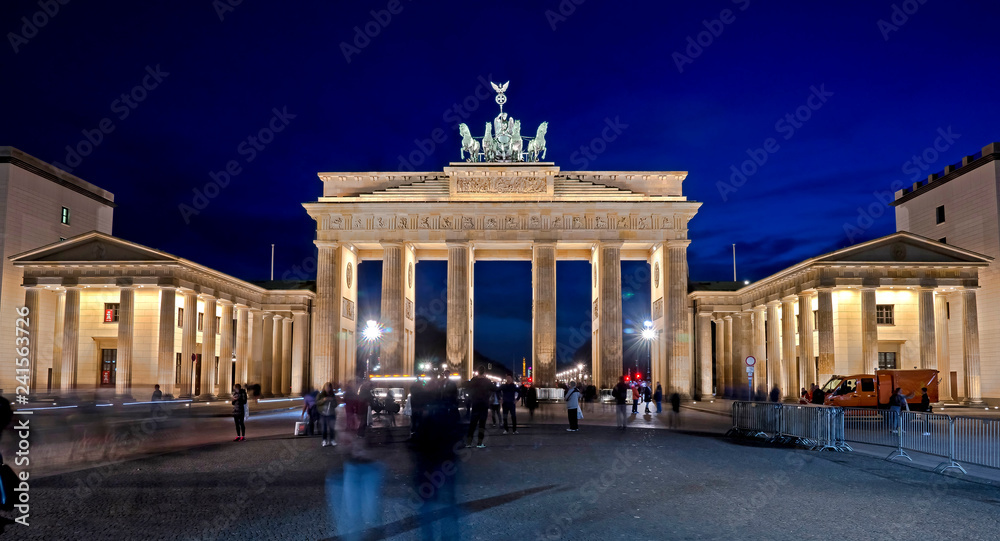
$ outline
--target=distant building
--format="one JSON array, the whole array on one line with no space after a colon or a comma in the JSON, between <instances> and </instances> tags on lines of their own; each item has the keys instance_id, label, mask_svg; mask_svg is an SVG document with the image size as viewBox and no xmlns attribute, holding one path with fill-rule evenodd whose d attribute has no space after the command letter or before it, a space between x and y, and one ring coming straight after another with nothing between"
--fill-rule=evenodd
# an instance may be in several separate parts
<instances>
[{"instance_id":1,"label":"distant building","mask_svg":"<svg viewBox=\"0 0 1000 541\"><path fill-rule=\"evenodd\" d=\"M23 348L25 341L14 343L25 334L16 334L17 308L23 306L26 292L22 287L22 269L13 264L9 257L43 245L48 245L92 230L111 235L115 204L113 194L12 147L0 145L0 203L3 209L0 236L2 259L2 273L0 283L0 344L6 352L15 352L15 345ZM33 374L32 389L47 388L53 352L51 341L40 343L28 340L31 353L44 361ZM55 295L46 295L39 300L45 314L30 314L27 320L30 339L37 332L53 328L57 300ZM17 385L14 355L0 355L0 389L10 396Z\"/></svg>"},{"instance_id":2,"label":"distant building","mask_svg":"<svg viewBox=\"0 0 1000 541\"><path fill-rule=\"evenodd\" d=\"M946 166L944 170L897 192L894 203L898 231L907 231L994 258L987 267L980 270L978 290L973 298L977 304L979 317L978 334L980 353L982 394L1000 399L1000 278L1000 213L998 206L1000 183L1000 143L991 143L976 154L964 157L959 163ZM957 390L960 396L967 396L970 383L963 375L966 371L963 344L974 337L960 328L951 327L938 343L938 367L950 389ZM957 290L938 294L952 316L963 313L963 304L968 297Z\"/></svg>"}]
</instances>

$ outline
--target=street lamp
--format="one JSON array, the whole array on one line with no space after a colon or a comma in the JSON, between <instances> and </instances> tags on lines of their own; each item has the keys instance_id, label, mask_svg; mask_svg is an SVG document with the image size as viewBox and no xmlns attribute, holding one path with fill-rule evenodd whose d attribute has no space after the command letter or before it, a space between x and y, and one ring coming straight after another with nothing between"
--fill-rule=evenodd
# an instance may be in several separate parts
<instances>
[{"instance_id":1,"label":"street lamp","mask_svg":"<svg viewBox=\"0 0 1000 541\"><path fill-rule=\"evenodd\" d=\"M657 332L653 327L652 321L646 320L642 329L641 334L642 339L647 340L647 346L649 346L649 342L656 338ZM648 355L651 355L651 347L647 347L647 351ZM647 366L652 363L650 359L647 363Z\"/></svg>"},{"instance_id":2,"label":"street lamp","mask_svg":"<svg viewBox=\"0 0 1000 541\"><path fill-rule=\"evenodd\" d=\"M362 337L368 346L368 356L366 360L366 379L368 379L370 375L370 359L371 353L377 343L380 339L382 334L382 329L379 323L374 320L368 320L365 327L362 331ZM380 367L376 366L376 370Z\"/></svg>"}]
</instances>

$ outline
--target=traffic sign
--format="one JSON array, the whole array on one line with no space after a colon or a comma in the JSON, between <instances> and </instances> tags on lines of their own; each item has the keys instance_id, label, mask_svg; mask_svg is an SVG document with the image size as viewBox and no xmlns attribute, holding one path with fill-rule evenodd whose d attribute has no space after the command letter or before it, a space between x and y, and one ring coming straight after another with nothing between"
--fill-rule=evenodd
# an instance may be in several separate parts
<instances>
[{"instance_id":1,"label":"traffic sign","mask_svg":"<svg viewBox=\"0 0 1000 541\"><path fill-rule=\"evenodd\" d=\"M756 360L753 356L750 356L746 357L745 362L748 367L751 367L755 365L756 361Z\"/></svg>"},{"instance_id":2,"label":"traffic sign","mask_svg":"<svg viewBox=\"0 0 1000 541\"><path fill-rule=\"evenodd\" d=\"M747 374L751 376L754 374L754 367L752 366L747 366L746 369Z\"/></svg>"}]
</instances>

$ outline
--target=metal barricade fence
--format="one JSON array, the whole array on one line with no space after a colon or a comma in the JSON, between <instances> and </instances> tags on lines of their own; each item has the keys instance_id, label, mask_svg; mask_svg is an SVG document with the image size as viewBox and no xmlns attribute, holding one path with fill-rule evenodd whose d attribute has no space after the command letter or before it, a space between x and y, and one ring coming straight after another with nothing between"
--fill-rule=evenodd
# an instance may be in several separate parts
<instances>
[{"instance_id":1,"label":"metal barricade fence","mask_svg":"<svg viewBox=\"0 0 1000 541\"><path fill-rule=\"evenodd\" d=\"M1000 420L987 418L969 417L953 417L952 422L952 456L954 460L995 468L1000 468Z\"/></svg>"},{"instance_id":2,"label":"metal barricade fence","mask_svg":"<svg viewBox=\"0 0 1000 541\"><path fill-rule=\"evenodd\" d=\"M803 445L815 450L832 450L841 451L850 449L844 440L843 424L844 420L842 408L804 405L788 405L766 402L744 402L738 401L733 403L733 426L729 433L749 437L763 438L769 441L778 441Z\"/></svg>"},{"instance_id":3,"label":"metal barricade fence","mask_svg":"<svg viewBox=\"0 0 1000 541\"><path fill-rule=\"evenodd\" d=\"M887 456L886 460L902 458L912 461L907 451L916 452L946 458L937 468L938 472L953 468L966 472L955 459L955 428L954 419L948 415L907 411L895 412L889 409L845 408L845 440L872 445L893 447L893 451Z\"/></svg>"}]
</instances>

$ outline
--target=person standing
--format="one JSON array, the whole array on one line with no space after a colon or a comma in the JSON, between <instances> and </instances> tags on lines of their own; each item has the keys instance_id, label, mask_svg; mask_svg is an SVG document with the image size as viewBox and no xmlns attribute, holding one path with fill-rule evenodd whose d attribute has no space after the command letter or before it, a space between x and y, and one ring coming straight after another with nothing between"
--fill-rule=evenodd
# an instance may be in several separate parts
<instances>
[{"instance_id":1,"label":"person standing","mask_svg":"<svg viewBox=\"0 0 1000 541\"><path fill-rule=\"evenodd\" d=\"M235 384L232 394L232 402L233 408L232 412L235 424L237 436L233 441L245 441L245 409L247 402L247 395L240 385Z\"/></svg>"},{"instance_id":2,"label":"person standing","mask_svg":"<svg viewBox=\"0 0 1000 541\"><path fill-rule=\"evenodd\" d=\"M490 418L492 427L496 428L501 421L500 404L500 391L498 387L491 392L489 405L490 409Z\"/></svg>"},{"instance_id":3,"label":"person standing","mask_svg":"<svg viewBox=\"0 0 1000 541\"><path fill-rule=\"evenodd\" d=\"M471 409L469 427L466 436L466 447L471 447L473 435L478 424L478 448L484 448L485 428L490 394L494 392L494 387L485 376L485 367L480 367L475 376L469 381L468 390L468 399Z\"/></svg>"},{"instance_id":4,"label":"person standing","mask_svg":"<svg viewBox=\"0 0 1000 541\"><path fill-rule=\"evenodd\" d=\"M384 405L384 410L389 419L389 427L396 427L396 420L395 415L398 409L398 405L396 401L395 396L392 390L388 388Z\"/></svg>"},{"instance_id":5,"label":"person standing","mask_svg":"<svg viewBox=\"0 0 1000 541\"><path fill-rule=\"evenodd\" d=\"M518 388L513 382L512 376L508 375L504 384L500 386L501 403L502 407L503 425L504 434L508 434L508 415L509 413L512 425L511 430L513 434L518 434L516 416L516 402L519 395Z\"/></svg>"},{"instance_id":6,"label":"person standing","mask_svg":"<svg viewBox=\"0 0 1000 541\"><path fill-rule=\"evenodd\" d=\"M662 388L659 382L657 382L656 389L653 395L653 398L656 404L656 413L662 413L662 403L663 395Z\"/></svg>"},{"instance_id":7,"label":"person standing","mask_svg":"<svg viewBox=\"0 0 1000 541\"><path fill-rule=\"evenodd\" d=\"M813 384L813 388L811 398L811 403L815 405L823 405L825 401L826 393L819 387Z\"/></svg>"},{"instance_id":8,"label":"person standing","mask_svg":"<svg viewBox=\"0 0 1000 541\"><path fill-rule=\"evenodd\" d=\"M680 428L680 409L681 399L679 393L673 392L670 397L671 408L670 423L670 428Z\"/></svg>"},{"instance_id":9,"label":"person standing","mask_svg":"<svg viewBox=\"0 0 1000 541\"><path fill-rule=\"evenodd\" d=\"M538 408L538 398L537 391L536 387L532 384L531 386L527 387L525 401L526 406L529 412L529 420L533 421L534 410Z\"/></svg>"},{"instance_id":10,"label":"person standing","mask_svg":"<svg viewBox=\"0 0 1000 541\"><path fill-rule=\"evenodd\" d=\"M152 394L151 401L161 401L162 399L162 390L161 392L159 383L154 385L154 390Z\"/></svg>"},{"instance_id":11,"label":"person standing","mask_svg":"<svg viewBox=\"0 0 1000 541\"><path fill-rule=\"evenodd\" d=\"M647 414L651 413L649 407L652 397L652 393L650 388L647 384L643 383L642 390L642 398L645 405L645 409L644 413Z\"/></svg>"},{"instance_id":12,"label":"person standing","mask_svg":"<svg viewBox=\"0 0 1000 541\"><path fill-rule=\"evenodd\" d=\"M616 408L616 426L622 430L626 429L627 413L627 398L629 390L628 386L624 383L624 376L620 376L618 384L612 389L612 395L615 400Z\"/></svg>"},{"instance_id":13,"label":"person standing","mask_svg":"<svg viewBox=\"0 0 1000 541\"><path fill-rule=\"evenodd\" d=\"M312 390L303 395L303 408L300 415L300 419L308 417L305 436L314 436L314 426L317 419L316 408L315 409L317 395Z\"/></svg>"},{"instance_id":14,"label":"person standing","mask_svg":"<svg viewBox=\"0 0 1000 541\"><path fill-rule=\"evenodd\" d=\"M633 384L631 389L632 403L632 414L637 414L639 410L637 410L640 398L640 394L638 386L635 384Z\"/></svg>"},{"instance_id":15,"label":"person standing","mask_svg":"<svg viewBox=\"0 0 1000 541\"><path fill-rule=\"evenodd\" d=\"M316 402L316 407L319 414L321 432L322 434L322 446L324 447L329 445L336 446L335 435L336 437L335 427L338 401L331 382L327 382L317 397Z\"/></svg>"},{"instance_id":16,"label":"person standing","mask_svg":"<svg viewBox=\"0 0 1000 541\"><path fill-rule=\"evenodd\" d=\"M574 432L578 431L579 407L580 392L576 385L576 381L571 381L566 392L565 399L567 407L567 414L569 422L569 427L566 431Z\"/></svg>"}]
</instances>

